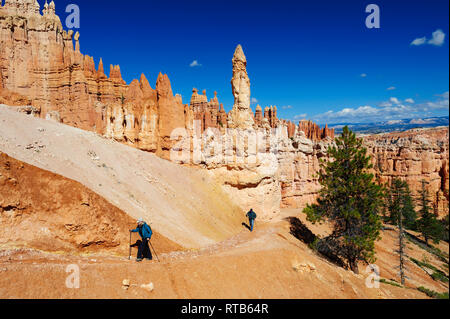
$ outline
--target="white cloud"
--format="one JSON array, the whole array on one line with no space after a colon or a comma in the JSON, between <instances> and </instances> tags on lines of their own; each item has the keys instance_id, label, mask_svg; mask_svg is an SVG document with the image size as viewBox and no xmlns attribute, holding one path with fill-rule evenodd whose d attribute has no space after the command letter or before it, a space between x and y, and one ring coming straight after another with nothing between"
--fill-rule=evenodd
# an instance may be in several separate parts
<instances>
[{"instance_id":1,"label":"white cloud","mask_svg":"<svg viewBox=\"0 0 450 319\"><path fill-rule=\"evenodd\" d=\"M449 101L448 92L439 95L435 100L417 104L411 99L407 99L404 104L396 98L391 98L389 102L380 103L378 107L373 107L369 105L361 106L353 108L344 108L338 111L329 111L312 117L313 120L322 123L361 123L380 122L391 121L391 123L396 123L392 121L415 117L419 118L435 116L435 111L444 111L449 109Z\"/></svg>"},{"instance_id":2,"label":"white cloud","mask_svg":"<svg viewBox=\"0 0 450 319\"><path fill-rule=\"evenodd\" d=\"M356 123L367 122L374 122L386 120L400 119L404 117L410 110L406 106L400 105L398 106L389 106L380 108L369 106L361 106L357 108L345 108L340 111L335 112L331 111L319 115L313 118L321 122L335 123L344 122Z\"/></svg>"},{"instance_id":3,"label":"white cloud","mask_svg":"<svg viewBox=\"0 0 450 319\"><path fill-rule=\"evenodd\" d=\"M367 75L366 73L362 73L360 76L364 78L368 76Z\"/></svg>"},{"instance_id":4,"label":"white cloud","mask_svg":"<svg viewBox=\"0 0 450 319\"><path fill-rule=\"evenodd\" d=\"M439 29L432 33L432 39L429 40L428 43L429 44L437 46L441 46L444 43L446 34L441 30Z\"/></svg>"},{"instance_id":5,"label":"white cloud","mask_svg":"<svg viewBox=\"0 0 450 319\"><path fill-rule=\"evenodd\" d=\"M390 100L390 102L396 105L398 105L402 103L395 97L391 97Z\"/></svg>"},{"instance_id":6,"label":"white cloud","mask_svg":"<svg viewBox=\"0 0 450 319\"><path fill-rule=\"evenodd\" d=\"M449 91L446 92L445 92L442 94L436 95L444 99L447 99L448 101L449 97Z\"/></svg>"},{"instance_id":7,"label":"white cloud","mask_svg":"<svg viewBox=\"0 0 450 319\"><path fill-rule=\"evenodd\" d=\"M432 33L432 37L431 39L427 41L427 37L417 38L411 42L411 45L418 46L426 44L426 43L431 45L440 46L445 42L445 40L446 34L441 30L439 29Z\"/></svg>"},{"instance_id":8,"label":"white cloud","mask_svg":"<svg viewBox=\"0 0 450 319\"><path fill-rule=\"evenodd\" d=\"M396 87L392 86L386 89L389 91L394 90L396 90Z\"/></svg>"},{"instance_id":9,"label":"white cloud","mask_svg":"<svg viewBox=\"0 0 450 319\"><path fill-rule=\"evenodd\" d=\"M257 99L253 97L251 99L251 104L257 104L258 103L258 99Z\"/></svg>"},{"instance_id":10,"label":"white cloud","mask_svg":"<svg viewBox=\"0 0 450 319\"><path fill-rule=\"evenodd\" d=\"M411 44L411 45L418 46L425 44L425 43L427 39L426 37L421 37L423 38L418 38L412 41Z\"/></svg>"},{"instance_id":11,"label":"white cloud","mask_svg":"<svg viewBox=\"0 0 450 319\"><path fill-rule=\"evenodd\" d=\"M282 109L292 109L293 108L292 105L288 105L286 106L282 106Z\"/></svg>"},{"instance_id":12,"label":"white cloud","mask_svg":"<svg viewBox=\"0 0 450 319\"><path fill-rule=\"evenodd\" d=\"M449 109L449 98L433 102L429 102L422 104L421 104L424 109L429 110L448 109Z\"/></svg>"},{"instance_id":13,"label":"white cloud","mask_svg":"<svg viewBox=\"0 0 450 319\"><path fill-rule=\"evenodd\" d=\"M294 120L301 120L306 118L307 116L307 114L305 113L303 114L295 115L294 118Z\"/></svg>"},{"instance_id":14,"label":"white cloud","mask_svg":"<svg viewBox=\"0 0 450 319\"><path fill-rule=\"evenodd\" d=\"M378 105L381 107L391 107L395 105L401 105L402 103L399 99L395 97L392 97L387 101L382 102ZM409 98L404 101L407 103L414 103L414 100Z\"/></svg>"},{"instance_id":15,"label":"white cloud","mask_svg":"<svg viewBox=\"0 0 450 319\"><path fill-rule=\"evenodd\" d=\"M190 67L199 67L203 65L199 64L197 60L194 60L190 65Z\"/></svg>"}]
</instances>

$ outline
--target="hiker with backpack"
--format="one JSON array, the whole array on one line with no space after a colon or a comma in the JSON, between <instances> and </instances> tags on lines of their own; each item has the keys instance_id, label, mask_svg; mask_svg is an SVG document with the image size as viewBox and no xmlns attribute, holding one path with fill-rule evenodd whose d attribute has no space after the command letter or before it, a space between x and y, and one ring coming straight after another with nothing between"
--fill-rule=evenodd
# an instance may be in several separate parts
<instances>
[{"instance_id":1,"label":"hiker with backpack","mask_svg":"<svg viewBox=\"0 0 450 319\"><path fill-rule=\"evenodd\" d=\"M247 218L248 216L250 227L250 231L253 232L255 219L257 218L257 216L255 212L254 212L252 208L246 215Z\"/></svg>"},{"instance_id":2,"label":"hiker with backpack","mask_svg":"<svg viewBox=\"0 0 450 319\"><path fill-rule=\"evenodd\" d=\"M134 233L138 232L140 236L142 239L142 241L138 241L137 246L138 244L138 252L136 261L141 262L144 258L149 260L153 259L152 258L151 252L149 246L149 242L153 234L151 228L142 218L137 221L137 228L133 230L130 230L130 233Z\"/></svg>"}]
</instances>

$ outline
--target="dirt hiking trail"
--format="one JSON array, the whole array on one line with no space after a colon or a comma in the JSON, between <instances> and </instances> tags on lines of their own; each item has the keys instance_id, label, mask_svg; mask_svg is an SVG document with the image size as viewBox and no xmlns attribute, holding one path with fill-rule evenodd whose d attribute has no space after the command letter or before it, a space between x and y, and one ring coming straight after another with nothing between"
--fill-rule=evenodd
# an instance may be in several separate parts
<instances>
[{"instance_id":1,"label":"dirt hiking trail","mask_svg":"<svg viewBox=\"0 0 450 319\"><path fill-rule=\"evenodd\" d=\"M439 290L445 290L445 286L435 283L423 270L408 263L411 271L409 275L414 281L408 282L407 287L401 288L382 283L378 289L366 287L365 267L361 264L361 274L356 275L329 262L294 237L290 231L290 223L286 220L269 223L257 223L255 231L251 233L243 226L240 233L224 241L198 249L162 253L158 251L159 247L154 245L160 260L146 261L138 263L125 257L56 255L28 250L15 250L5 251L0 254L0 298L149 298L153 299L166 298L187 298L191 299L216 298L253 298L257 299L276 298L353 298L359 299L428 298L412 286L418 284ZM70 289L66 287L66 280L69 274L65 271L69 265L78 265L80 273L80 289ZM390 257L389 253L381 252L381 277L389 279L393 278L391 269L395 263L395 257ZM378 246L383 247L393 245L388 235L387 240L383 240ZM123 280L128 280L130 285L124 287Z\"/></svg>"}]
</instances>

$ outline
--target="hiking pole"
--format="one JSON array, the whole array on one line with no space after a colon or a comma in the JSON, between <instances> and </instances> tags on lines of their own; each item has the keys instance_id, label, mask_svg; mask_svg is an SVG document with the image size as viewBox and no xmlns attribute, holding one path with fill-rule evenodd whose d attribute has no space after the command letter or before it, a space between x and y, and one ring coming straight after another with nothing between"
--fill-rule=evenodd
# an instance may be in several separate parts
<instances>
[{"instance_id":1,"label":"hiking pole","mask_svg":"<svg viewBox=\"0 0 450 319\"><path fill-rule=\"evenodd\" d=\"M129 258L127 259L131 260L131 241L132 233L130 230L130 234L129 249Z\"/></svg>"},{"instance_id":2,"label":"hiking pole","mask_svg":"<svg viewBox=\"0 0 450 319\"><path fill-rule=\"evenodd\" d=\"M150 240L149 239L149 243L153 250L158 261L159 263L160 261L156 252L156 251L152 245Z\"/></svg>"}]
</instances>

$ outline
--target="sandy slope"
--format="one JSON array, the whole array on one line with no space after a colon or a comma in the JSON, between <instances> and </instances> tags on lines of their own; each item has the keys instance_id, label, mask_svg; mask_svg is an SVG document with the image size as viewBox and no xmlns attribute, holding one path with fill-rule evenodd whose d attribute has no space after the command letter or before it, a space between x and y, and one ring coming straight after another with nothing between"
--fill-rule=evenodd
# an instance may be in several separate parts
<instances>
[{"instance_id":1,"label":"sandy slope","mask_svg":"<svg viewBox=\"0 0 450 319\"><path fill-rule=\"evenodd\" d=\"M155 156L101 137L95 134L57 123L24 115L4 106L0 106L0 150L12 157L27 163L63 176L81 183L136 219L142 216L158 231L164 236L185 247L191 248L204 246L234 235L239 227L242 213L221 190L220 186L212 182L207 172L176 165Z\"/></svg>"}]
</instances>

